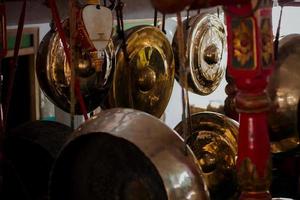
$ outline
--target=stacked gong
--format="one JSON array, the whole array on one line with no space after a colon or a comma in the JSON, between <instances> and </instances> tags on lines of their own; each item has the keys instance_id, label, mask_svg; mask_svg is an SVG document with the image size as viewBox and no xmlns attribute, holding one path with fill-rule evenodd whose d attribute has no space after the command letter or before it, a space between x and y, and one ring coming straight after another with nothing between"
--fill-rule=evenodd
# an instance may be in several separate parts
<instances>
[{"instance_id":1,"label":"stacked gong","mask_svg":"<svg viewBox=\"0 0 300 200\"><path fill-rule=\"evenodd\" d=\"M69 200L97 199L112 200L123 199L127 200L140 199L158 200L167 199L193 199L198 200L211 199L231 199L237 192L235 169L235 162L237 150L237 123L223 115L211 112L198 113L191 116L191 132L185 135L183 129L185 121L178 124L174 132L159 120L167 105L173 89L174 76L180 83L179 70L178 44L176 40L171 45L164 33L158 27L148 26L139 26L126 30L122 37L112 36L112 22L109 8L96 5L99 1L79 1L79 31L78 45L75 49L78 63L75 67L76 75L84 102L89 113L99 106L105 110L92 117L73 132L60 151L52 168L49 184L49 199L54 200ZM190 70L188 76L189 90L200 95L208 95L216 89L223 77L226 64L226 42L225 28L221 20L214 14L201 14L190 19L184 37L188 61L186 65ZM54 26L44 38L40 46L37 62L37 73L42 90L52 100L55 105L68 112L70 111L70 71L59 35ZM68 34L68 19L63 22L64 31ZM82 114L78 103L76 105L76 114ZM104 19L110 19L105 22L100 20L94 25L95 19Z\"/></svg>"},{"instance_id":2,"label":"stacked gong","mask_svg":"<svg viewBox=\"0 0 300 200\"><path fill-rule=\"evenodd\" d=\"M5 200L17 200L21 199L28 200L38 200L47 199L48 193L48 187L50 172L54 162L61 148L67 140L72 130L71 128L63 124L57 122L47 121L32 121L24 124L9 131L8 130L7 136L4 141L3 148L5 156L5 163L3 167L4 172L3 181L3 189L0 193L1 197Z\"/></svg>"}]
</instances>

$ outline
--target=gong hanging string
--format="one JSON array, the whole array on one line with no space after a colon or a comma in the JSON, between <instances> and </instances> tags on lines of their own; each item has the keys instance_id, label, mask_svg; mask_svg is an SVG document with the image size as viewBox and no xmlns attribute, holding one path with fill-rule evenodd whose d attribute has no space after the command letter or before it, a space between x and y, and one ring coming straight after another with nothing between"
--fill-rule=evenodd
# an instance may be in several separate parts
<instances>
[{"instance_id":1,"label":"gong hanging string","mask_svg":"<svg viewBox=\"0 0 300 200\"><path fill-rule=\"evenodd\" d=\"M48 0L49 7L50 7L53 19L56 27L63 46L64 51L66 56L67 61L69 64L70 68L72 68L72 59L70 49L68 46L66 36L62 26L60 17L58 11L57 6L55 0ZM75 92L76 99L77 99L79 103L80 109L86 121L88 118L86 106L81 93L80 91L80 87L79 80L75 78L75 82L73 85ZM72 83L71 86L72 88ZM77 86L79 87L74 87Z\"/></svg>"},{"instance_id":2,"label":"gong hanging string","mask_svg":"<svg viewBox=\"0 0 300 200\"><path fill-rule=\"evenodd\" d=\"M278 54L279 44L280 32L281 26L282 16L283 10L283 6L281 6L279 19L276 33L274 44L274 54L275 62L278 58Z\"/></svg>"},{"instance_id":3,"label":"gong hanging string","mask_svg":"<svg viewBox=\"0 0 300 200\"><path fill-rule=\"evenodd\" d=\"M155 8L154 10L154 19L153 26L156 27L157 27L158 13L158 12Z\"/></svg>"},{"instance_id":4,"label":"gong hanging string","mask_svg":"<svg viewBox=\"0 0 300 200\"><path fill-rule=\"evenodd\" d=\"M188 30L190 21L190 11L189 8L186 12L186 16L185 29Z\"/></svg>"},{"instance_id":5,"label":"gong hanging string","mask_svg":"<svg viewBox=\"0 0 300 200\"><path fill-rule=\"evenodd\" d=\"M129 63L130 63L129 56L127 50L127 45L125 40L124 21L123 16L123 12L124 2L123 2L120 0L118 0L117 7L116 6L117 23L118 27L117 28L118 32L118 36L121 40L121 48L124 55L125 65L125 77L127 74L128 82L127 88L128 92L128 101L130 105L130 107L134 107L132 93L132 70Z\"/></svg>"},{"instance_id":6,"label":"gong hanging string","mask_svg":"<svg viewBox=\"0 0 300 200\"><path fill-rule=\"evenodd\" d=\"M23 2L21 13L19 19L17 32L15 44L14 48L14 52L13 57L10 61L9 65L10 67L9 71L11 72L9 74L7 94L6 100L4 106L3 126L4 132L6 129L7 121L8 117L8 113L10 108L10 104L12 96L14 83L15 80L15 76L17 68L18 58L19 52L22 36L24 25L26 9L26 5L27 1L25 0Z\"/></svg>"},{"instance_id":7,"label":"gong hanging string","mask_svg":"<svg viewBox=\"0 0 300 200\"><path fill-rule=\"evenodd\" d=\"M182 98L182 106L183 110L182 114L183 132L184 139L185 143L185 147L186 146L188 139L191 133L192 128L191 123L191 117L190 110L189 97L188 90L187 77L188 69L186 66L185 48L183 31L184 29L180 12L178 12L177 15L178 29L177 33L178 47L179 58L180 68L179 66L180 72L180 79L182 82L181 86Z\"/></svg>"},{"instance_id":8,"label":"gong hanging string","mask_svg":"<svg viewBox=\"0 0 300 200\"><path fill-rule=\"evenodd\" d=\"M74 125L75 107L76 102L75 95L75 67L77 63L75 45L76 45L75 42L76 20L76 16L74 7L73 0L69 0L69 20L70 40L70 54L71 58L69 64L69 65L71 69L71 78L70 97L71 102L70 105L70 114L71 128L74 129Z\"/></svg>"},{"instance_id":9,"label":"gong hanging string","mask_svg":"<svg viewBox=\"0 0 300 200\"><path fill-rule=\"evenodd\" d=\"M166 34L165 25L166 16L164 13L162 16L162 28L161 29L164 34Z\"/></svg>"}]
</instances>

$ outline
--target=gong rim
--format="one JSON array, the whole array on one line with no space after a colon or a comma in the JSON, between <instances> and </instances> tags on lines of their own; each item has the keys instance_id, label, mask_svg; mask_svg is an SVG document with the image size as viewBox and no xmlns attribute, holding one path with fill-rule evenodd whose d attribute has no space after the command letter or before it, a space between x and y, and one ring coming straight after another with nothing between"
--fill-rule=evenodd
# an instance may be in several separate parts
<instances>
[{"instance_id":1,"label":"gong rim","mask_svg":"<svg viewBox=\"0 0 300 200\"><path fill-rule=\"evenodd\" d=\"M55 185L62 172L60 170L63 165L64 155L71 149L71 145L77 143L83 137L87 138L90 134L94 134L98 135L109 134L122 140L126 140L137 147L153 163L163 182L165 190L167 194L167 199L180 199L203 200L207 200L209 195L205 184L203 181L200 168L195 162L195 157L191 150L185 146L181 137L157 118L146 113L137 110L117 108L104 111L94 116L84 123L74 132L67 143L66 143L57 159L52 172L50 184L50 198L56 188L60 186ZM88 152L83 155L89 155Z\"/></svg>"}]
</instances>

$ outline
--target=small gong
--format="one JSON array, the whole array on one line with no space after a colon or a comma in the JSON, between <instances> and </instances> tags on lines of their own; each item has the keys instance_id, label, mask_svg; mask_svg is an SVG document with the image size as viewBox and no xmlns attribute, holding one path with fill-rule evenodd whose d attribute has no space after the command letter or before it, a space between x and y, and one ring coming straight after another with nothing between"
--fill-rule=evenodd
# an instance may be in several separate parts
<instances>
[{"instance_id":1,"label":"small gong","mask_svg":"<svg viewBox=\"0 0 300 200\"><path fill-rule=\"evenodd\" d=\"M191 18L184 34L184 39L186 46L186 52L187 62L185 66L189 68L188 77L188 82L189 90L200 95L208 95L215 91L219 85L224 75L227 62L227 44L226 39L225 26L221 20L216 15L210 14L201 14ZM173 44L176 66L176 79L181 83L179 70L178 43L177 37L174 37Z\"/></svg>"}]
</instances>

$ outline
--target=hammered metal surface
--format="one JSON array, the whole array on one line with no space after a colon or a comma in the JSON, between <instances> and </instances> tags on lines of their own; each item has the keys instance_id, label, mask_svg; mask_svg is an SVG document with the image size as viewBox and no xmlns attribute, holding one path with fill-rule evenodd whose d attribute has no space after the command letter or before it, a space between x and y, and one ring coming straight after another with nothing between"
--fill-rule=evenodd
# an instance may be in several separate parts
<instances>
[{"instance_id":1,"label":"hammered metal surface","mask_svg":"<svg viewBox=\"0 0 300 200\"><path fill-rule=\"evenodd\" d=\"M116 64L112 86L109 98L108 107L123 107L132 108L144 111L157 117L160 117L163 113L169 101L173 88L175 68L174 63L174 58L171 46L166 37L159 29L151 26L139 26L126 31L125 35L126 45L126 50L125 52L120 41L116 41L117 45Z\"/></svg>"},{"instance_id":2,"label":"hammered metal surface","mask_svg":"<svg viewBox=\"0 0 300 200\"><path fill-rule=\"evenodd\" d=\"M77 194L87 194L93 199L97 199L96 195L101 197L101 199L138 199L144 191L145 187L141 190L137 190L141 184L129 181L131 184L124 184L133 178L130 174L132 173L133 165L135 173L143 172L145 162L139 163L140 159L136 157L135 161L131 158L130 154L126 155L128 148L121 149L125 143L130 143L131 148L138 148L155 168L162 181L166 196L164 198L160 197L154 200L169 199L192 200L208 200L208 192L202 178L201 172L199 167L196 163L196 158L190 149L184 145L183 140L171 129L158 119L146 113L130 109L116 109L118 108L104 111L90 119L77 129L73 134L70 141L66 144L56 162L52 175L50 186L50 197L54 199L66 199L75 194L74 199L88 199L86 198L78 198ZM100 183L106 184L105 180L111 182L113 179L115 184L109 185L109 190L114 192L109 194L96 191L94 195L93 185ZM69 172L84 177L92 177L94 184L89 186L84 182L76 183L81 178L76 176L69 176ZM78 188L83 192L61 186L66 182L72 183L72 188L74 184L81 184L87 187ZM153 193L159 184L145 189L149 192L148 198L144 197L139 199L153 199ZM105 170L91 171L97 169L96 165L105 166ZM120 193L125 185L130 193ZM108 141L99 146L101 139ZM136 176L135 181L143 179L143 177ZM86 168L89 166L92 170L81 170ZM72 162L76 162L79 166L74 166ZM104 138L115 138L110 141ZM103 148L108 148L104 152ZM114 175L119 173L119 177ZM100 177L97 182L96 177ZM85 181L91 180L88 178Z\"/></svg>"},{"instance_id":3,"label":"hammered metal surface","mask_svg":"<svg viewBox=\"0 0 300 200\"><path fill-rule=\"evenodd\" d=\"M36 72L39 82L41 88L53 103L64 111L69 112L70 106L70 91L71 71L67 61L61 41L57 31L50 30L45 36L40 44L37 56ZM95 65L91 54L83 49L77 48L78 62L78 66L75 65L76 75L80 85L80 90L88 111L89 112L98 107L107 95L110 85L114 64L114 50L112 41L111 40L105 51L100 51L104 59L102 66L98 64ZM76 103L76 114L81 114L79 103ZM63 24L66 32L68 32L67 27L68 22L66 20Z\"/></svg>"},{"instance_id":4,"label":"hammered metal surface","mask_svg":"<svg viewBox=\"0 0 300 200\"><path fill-rule=\"evenodd\" d=\"M268 87L268 91L272 101L272 105L268 115L268 119L271 145L271 151L274 153L284 152L292 149L296 147L300 144L299 135L299 113L300 82L298 81L300 78L300 66L299 62L300 48L300 34L293 34L284 37L280 40L278 58L275 70L270 80Z\"/></svg>"},{"instance_id":5,"label":"hammered metal surface","mask_svg":"<svg viewBox=\"0 0 300 200\"><path fill-rule=\"evenodd\" d=\"M218 87L224 75L227 62L227 43L224 23L216 15L210 14L200 14L190 19L189 22L188 29L186 29L184 39L186 43L186 47L187 67L189 68L188 81L189 90L197 94L204 95L209 95ZM179 71L178 44L177 37L174 37L173 46L176 64L176 79L180 81Z\"/></svg>"},{"instance_id":6,"label":"hammered metal surface","mask_svg":"<svg viewBox=\"0 0 300 200\"><path fill-rule=\"evenodd\" d=\"M231 119L221 114L212 112L202 112L191 115L192 131L188 137L187 142L191 148L198 160L198 164L202 169L205 180L210 192L211 199L230 199L237 194L236 163L237 149L238 123ZM181 121L174 129L181 135L183 134L183 124Z\"/></svg>"}]
</instances>

